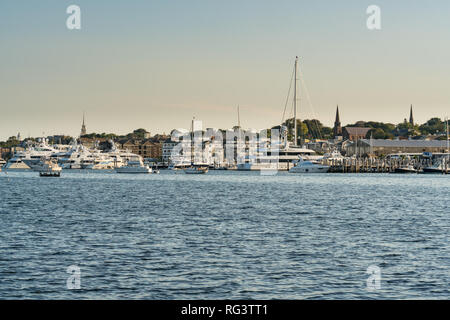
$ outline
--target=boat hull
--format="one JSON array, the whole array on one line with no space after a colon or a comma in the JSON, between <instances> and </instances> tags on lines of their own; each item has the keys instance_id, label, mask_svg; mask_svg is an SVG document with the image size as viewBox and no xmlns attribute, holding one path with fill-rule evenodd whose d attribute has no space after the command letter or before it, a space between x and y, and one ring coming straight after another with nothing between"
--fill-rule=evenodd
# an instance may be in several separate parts
<instances>
[{"instance_id":1,"label":"boat hull","mask_svg":"<svg viewBox=\"0 0 450 320\"><path fill-rule=\"evenodd\" d=\"M443 170L444 169L430 168L423 168L423 173L428 174L441 174L450 173L447 171L446 173L445 169Z\"/></svg>"},{"instance_id":2,"label":"boat hull","mask_svg":"<svg viewBox=\"0 0 450 320\"><path fill-rule=\"evenodd\" d=\"M39 173L40 177L60 177L60 175L61 171L42 171Z\"/></svg>"},{"instance_id":3,"label":"boat hull","mask_svg":"<svg viewBox=\"0 0 450 320\"><path fill-rule=\"evenodd\" d=\"M120 167L122 168L117 168L115 169L116 173L129 174L148 174L152 173L152 169L151 168L141 167L132 168L128 167Z\"/></svg>"},{"instance_id":4,"label":"boat hull","mask_svg":"<svg viewBox=\"0 0 450 320\"><path fill-rule=\"evenodd\" d=\"M266 170L271 171L269 170L286 171L289 164L285 163L243 163L237 165L237 170L240 171L264 171Z\"/></svg>"},{"instance_id":5,"label":"boat hull","mask_svg":"<svg viewBox=\"0 0 450 320\"><path fill-rule=\"evenodd\" d=\"M396 168L394 171L394 173L403 174L416 174L417 172L417 170L411 169L400 168Z\"/></svg>"},{"instance_id":6,"label":"boat hull","mask_svg":"<svg viewBox=\"0 0 450 320\"><path fill-rule=\"evenodd\" d=\"M208 168L188 168L183 171L187 174L204 174L208 172Z\"/></svg>"},{"instance_id":7,"label":"boat hull","mask_svg":"<svg viewBox=\"0 0 450 320\"><path fill-rule=\"evenodd\" d=\"M329 170L329 166L311 166L305 167L307 166L303 167L294 167L289 170L290 173L327 173Z\"/></svg>"}]
</instances>

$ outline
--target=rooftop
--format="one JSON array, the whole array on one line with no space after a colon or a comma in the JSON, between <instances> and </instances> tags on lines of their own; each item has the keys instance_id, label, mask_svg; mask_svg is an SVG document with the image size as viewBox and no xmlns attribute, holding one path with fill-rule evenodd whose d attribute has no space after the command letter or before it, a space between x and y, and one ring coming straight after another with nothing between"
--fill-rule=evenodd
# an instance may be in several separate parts
<instances>
[{"instance_id":1,"label":"rooftop","mask_svg":"<svg viewBox=\"0 0 450 320\"><path fill-rule=\"evenodd\" d=\"M361 143L365 143L374 147L415 147L419 148L426 147L447 148L447 141L443 140L396 140L374 139L360 139Z\"/></svg>"}]
</instances>

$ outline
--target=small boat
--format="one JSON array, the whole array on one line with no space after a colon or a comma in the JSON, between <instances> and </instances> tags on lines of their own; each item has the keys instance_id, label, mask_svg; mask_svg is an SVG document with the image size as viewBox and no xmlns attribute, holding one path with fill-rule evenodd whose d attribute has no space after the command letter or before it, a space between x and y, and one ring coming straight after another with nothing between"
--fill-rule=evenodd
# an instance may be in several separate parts
<instances>
[{"instance_id":1,"label":"small boat","mask_svg":"<svg viewBox=\"0 0 450 320\"><path fill-rule=\"evenodd\" d=\"M192 166L187 168L183 171L187 174L204 174L208 172L209 171L208 167L204 166L194 166L194 165Z\"/></svg>"},{"instance_id":2,"label":"small boat","mask_svg":"<svg viewBox=\"0 0 450 320\"><path fill-rule=\"evenodd\" d=\"M298 161L296 162L294 167L290 168L289 171L291 173L327 173L330 167L326 165L319 164L308 161L302 160L304 159L300 157Z\"/></svg>"},{"instance_id":3,"label":"small boat","mask_svg":"<svg viewBox=\"0 0 450 320\"><path fill-rule=\"evenodd\" d=\"M398 168L397 167L394 171L394 173L408 174L412 174L417 173L417 170L411 165L405 165L407 166L402 166Z\"/></svg>"},{"instance_id":4,"label":"small boat","mask_svg":"<svg viewBox=\"0 0 450 320\"><path fill-rule=\"evenodd\" d=\"M160 172L160 170L158 169L152 169L152 173L155 174L159 174Z\"/></svg>"},{"instance_id":5,"label":"small boat","mask_svg":"<svg viewBox=\"0 0 450 320\"><path fill-rule=\"evenodd\" d=\"M61 174L62 169L57 163L51 160L45 160L39 170L39 175L42 177L60 177L60 172Z\"/></svg>"},{"instance_id":6,"label":"small boat","mask_svg":"<svg viewBox=\"0 0 450 320\"><path fill-rule=\"evenodd\" d=\"M192 121L190 135L191 133L191 164L190 166L185 168L184 171L187 174L203 174L208 173L209 169L208 165L198 165L200 164L195 165L194 162L194 121L195 117Z\"/></svg>"},{"instance_id":7,"label":"small boat","mask_svg":"<svg viewBox=\"0 0 450 320\"><path fill-rule=\"evenodd\" d=\"M124 166L114 169L118 173L139 174L145 174L152 173L152 169L147 165L144 165L141 157L139 156L137 157L131 157L126 166Z\"/></svg>"},{"instance_id":8,"label":"small boat","mask_svg":"<svg viewBox=\"0 0 450 320\"><path fill-rule=\"evenodd\" d=\"M442 160L430 166L426 167L423 168L423 173L430 174L443 174L448 173L449 170L450 169L445 167L445 162L444 164L445 159L442 159Z\"/></svg>"}]
</instances>

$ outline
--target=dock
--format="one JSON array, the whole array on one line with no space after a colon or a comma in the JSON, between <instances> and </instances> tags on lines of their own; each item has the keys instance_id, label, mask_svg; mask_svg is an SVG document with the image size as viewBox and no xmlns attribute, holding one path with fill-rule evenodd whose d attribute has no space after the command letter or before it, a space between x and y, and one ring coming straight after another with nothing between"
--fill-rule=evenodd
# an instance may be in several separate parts
<instances>
[{"instance_id":1,"label":"dock","mask_svg":"<svg viewBox=\"0 0 450 320\"><path fill-rule=\"evenodd\" d=\"M329 172L332 173L393 173L398 168L411 165L420 172L424 168L432 165L431 159L397 159L363 158L345 158L343 159L339 159L324 161L322 163L330 166ZM446 160L444 166L443 174L450 174L450 164L448 160Z\"/></svg>"}]
</instances>

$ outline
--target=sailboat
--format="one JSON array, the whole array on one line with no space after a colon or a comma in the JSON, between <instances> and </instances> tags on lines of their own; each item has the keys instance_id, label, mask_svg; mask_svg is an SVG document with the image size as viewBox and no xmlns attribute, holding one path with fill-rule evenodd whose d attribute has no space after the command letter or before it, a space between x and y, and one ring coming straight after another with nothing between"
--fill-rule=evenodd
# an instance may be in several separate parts
<instances>
[{"instance_id":1,"label":"sailboat","mask_svg":"<svg viewBox=\"0 0 450 320\"><path fill-rule=\"evenodd\" d=\"M325 173L329 171L329 166L325 165L317 164L310 161L305 161L300 154L297 161L294 161L295 166L287 170L291 173ZM297 97L298 65L298 58L297 56L295 61L294 76L294 144L292 149L298 148L297 143L298 143L297 120Z\"/></svg>"},{"instance_id":2,"label":"sailboat","mask_svg":"<svg viewBox=\"0 0 450 320\"><path fill-rule=\"evenodd\" d=\"M253 155L245 155L244 162L237 165L237 170L244 171L257 171L270 170L268 171L279 170L287 171L291 168L292 164L297 162L301 158L305 160L311 160L315 158L322 158L317 156L315 151L310 149L305 148L298 144L297 123L297 83L298 79L297 75L298 57L296 57L295 64L295 79L294 102L294 140L291 144L288 140L288 127L282 124L280 126L280 133L281 137L279 142L274 142L269 139L266 141L260 141L256 148L256 151Z\"/></svg>"},{"instance_id":3,"label":"sailboat","mask_svg":"<svg viewBox=\"0 0 450 320\"><path fill-rule=\"evenodd\" d=\"M207 173L209 169L208 166L200 165L195 165L194 160L194 128L193 130L194 124L194 118L192 121L190 136L191 134L191 166L184 169L185 174L203 174Z\"/></svg>"}]
</instances>

